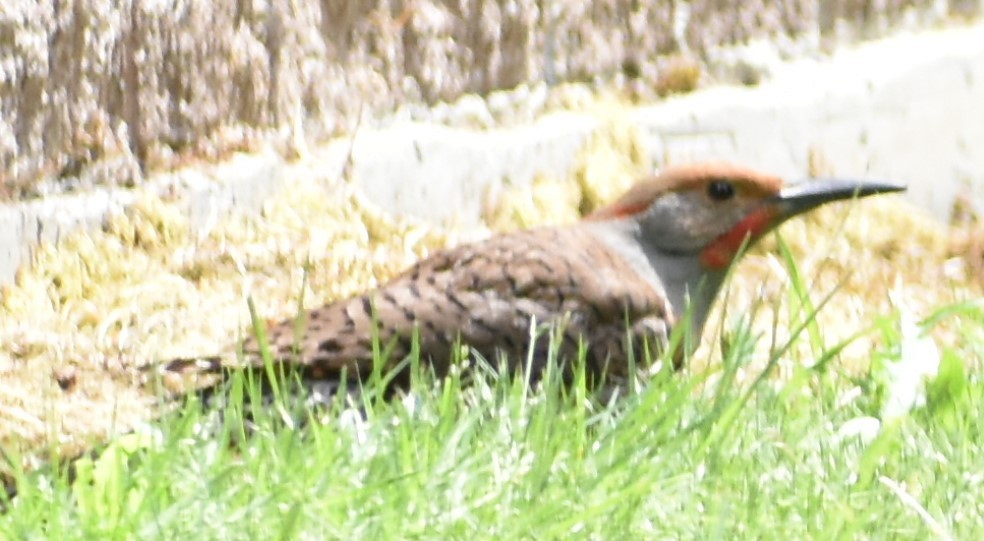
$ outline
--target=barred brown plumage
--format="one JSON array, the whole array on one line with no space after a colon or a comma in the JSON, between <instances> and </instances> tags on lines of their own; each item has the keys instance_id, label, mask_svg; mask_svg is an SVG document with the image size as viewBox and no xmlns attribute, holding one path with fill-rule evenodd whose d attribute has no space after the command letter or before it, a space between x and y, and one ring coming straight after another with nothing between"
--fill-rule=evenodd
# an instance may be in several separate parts
<instances>
[{"instance_id":1,"label":"barred brown plumage","mask_svg":"<svg viewBox=\"0 0 984 541\"><path fill-rule=\"evenodd\" d=\"M532 323L556 330L559 359L573 360L583 347L586 371L594 380L619 379L628 375L630 350L640 351L643 343L656 354L666 349L671 332L685 317L692 336L698 336L727 269L743 248L788 218L831 201L905 189L895 184L824 180L784 186L779 178L732 165L707 164L669 169L639 183L617 202L574 224L502 234L434 254L373 291L309 311L302 326L290 319L270 327L267 335L273 359L296 366L304 377L325 380L346 375L352 381L363 380L374 370L374 338L387 349L386 367L392 368L407 356L415 339L423 358L440 375L447 373L457 342L495 363L500 360L511 369L523 368L531 350L534 372L542 371L548 353L547 333L531 333ZM246 366L257 366L261 359L258 341L254 337L242 344ZM189 369L180 361L164 365L166 370ZM684 357L682 348L671 357L677 367ZM405 376L392 381L396 387L407 385ZM635 355L641 366L647 360Z\"/></svg>"}]
</instances>

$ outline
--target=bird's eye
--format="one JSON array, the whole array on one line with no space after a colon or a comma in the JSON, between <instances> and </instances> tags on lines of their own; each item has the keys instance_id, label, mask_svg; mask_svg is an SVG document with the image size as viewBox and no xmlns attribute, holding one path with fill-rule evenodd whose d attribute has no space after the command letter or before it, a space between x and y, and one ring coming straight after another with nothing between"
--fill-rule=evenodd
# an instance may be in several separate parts
<instances>
[{"instance_id":1,"label":"bird's eye","mask_svg":"<svg viewBox=\"0 0 984 541\"><path fill-rule=\"evenodd\" d=\"M732 183L725 181L713 181L708 185L707 192L710 198L717 201L723 201L732 198L735 194L735 189Z\"/></svg>"}]
</instances>

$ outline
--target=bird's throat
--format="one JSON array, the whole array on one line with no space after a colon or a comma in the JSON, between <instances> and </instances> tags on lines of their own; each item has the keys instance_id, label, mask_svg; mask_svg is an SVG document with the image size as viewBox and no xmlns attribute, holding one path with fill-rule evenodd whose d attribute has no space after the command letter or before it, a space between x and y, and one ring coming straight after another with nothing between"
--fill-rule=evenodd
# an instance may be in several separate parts
<instances>
[{"instance_id":1,"label":"bird's throat","mask_svg":"<svg viewBox=\"0 0 984 541\"><path fill-rule=\"evenodd\" d=\"M706 268L714 270L725 270L732 262L744 245L752 242L760 237L776 225L779 213L774 207L762 206L749 214L728 231L717 238L701 251L699 258L702 265Z\"/></svg>"}]
</instances>

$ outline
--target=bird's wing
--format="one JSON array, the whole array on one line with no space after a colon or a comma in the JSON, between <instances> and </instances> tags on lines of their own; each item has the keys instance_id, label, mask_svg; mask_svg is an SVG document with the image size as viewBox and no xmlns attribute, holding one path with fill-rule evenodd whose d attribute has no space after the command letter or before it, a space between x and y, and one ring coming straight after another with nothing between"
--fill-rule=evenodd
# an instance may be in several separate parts
<instances>
[{"instance_id":1,"label":"bird's wing","mask_svg":"<svg viewBox=\"0 0 984 541\"><path fill-rule=\"evenodd\" d=\"M610 336L612 340L625 336L626 322L646 317L667 317L665 299L624 262L581 227L528 230L500 236L436 253L374 291L309 311L301 324L289 319L268 329L267 338L274 358L303 367L314 378L328 378L345 371L352 377L363 377L373 369L374 347L388 351L391 364L409 355L415 334L422 356L430 359L439 373L445 372L457 340L491 360L498 351L521 362L530 348L530 322L556 323L564 316L565 328L561 337L569 351L577 352L578 340L593 341L593 337ZM258 363L258 342L251 338L244 345L247 362Z\"/></svg>"}]
</instances>

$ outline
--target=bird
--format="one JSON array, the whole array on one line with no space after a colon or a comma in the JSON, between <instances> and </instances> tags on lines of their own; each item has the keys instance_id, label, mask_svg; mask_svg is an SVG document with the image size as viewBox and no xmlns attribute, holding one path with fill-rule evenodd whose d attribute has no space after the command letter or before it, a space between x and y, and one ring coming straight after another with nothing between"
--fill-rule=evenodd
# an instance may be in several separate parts
<instances>
[{"instance_id":1,"label":"bird","mask_svg":"<svg viewBox=\"0 0 984 541\"><path fill-rule=\"evenodd\" d=\"M584 370L591 381L622 381L648 361L640 352L647 348L653 358L667 351L675 328L686 328L695 344L730 266L748 246L788 219L830 202L906 190L905 186L889 182L825 178L786 183L779 177L729 162L709 162L669 167L634 184L623 196L572 224L540 227L499 234L434 253L375 289L307 311L299 321L295 317L272 325L266 332L266 345L254 335L241 342L241 353L232 363L221 357L173 360L162 364L165 371L181 373L190 369L215 372L229 367L254 369L262 366L264 344L274 362L296 369L303 380L357 386L378 369L395 370L388 388L406 390L410 383L409 370L399 364L416 348L421 362L429 364L439 378L448 373L461 346L506 370L529 370L534 378L542 374L552 353L559 359L583 359ZM674 368L681 368L687 344L668 354Z\"/></svg>"}]
</instances>

